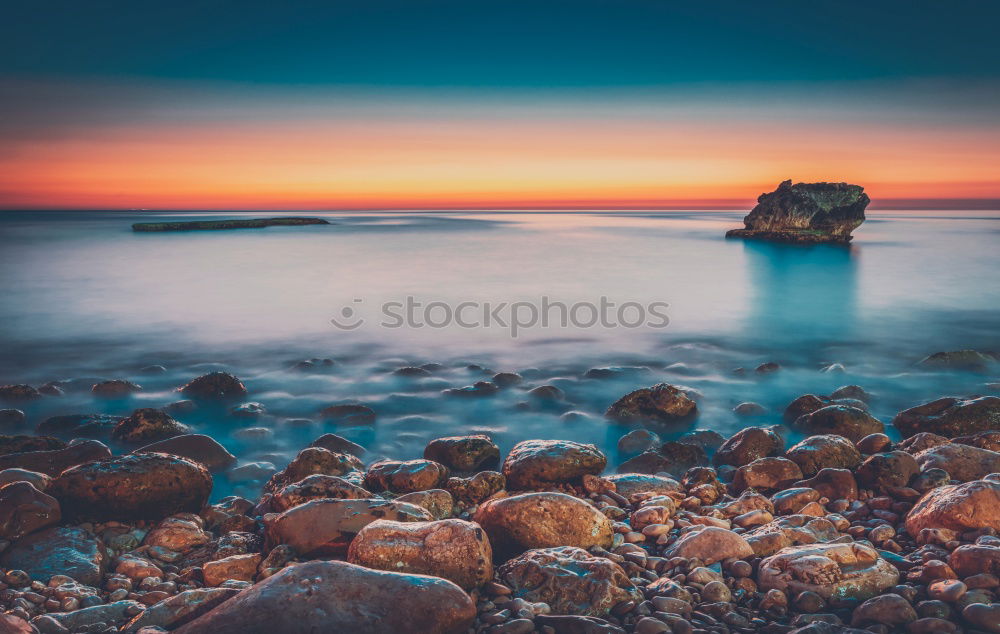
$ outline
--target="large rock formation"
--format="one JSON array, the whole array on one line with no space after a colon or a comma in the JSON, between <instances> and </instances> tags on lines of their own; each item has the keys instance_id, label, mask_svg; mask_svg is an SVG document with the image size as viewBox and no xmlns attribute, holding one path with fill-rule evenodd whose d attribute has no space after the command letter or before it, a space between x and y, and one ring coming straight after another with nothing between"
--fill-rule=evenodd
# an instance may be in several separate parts
<instances>
[{"instance_id":1,"label":"large rock formation","mask_svg":"<svg viewBox=\"0 0 1000 634\"><path fill-rule=\"evenodd\" d=\"M781 183L775 191L759 196L758 203L744 219L745 228L728 231L726 237L740 237L802 243L819 243L823 242L846 243L852 239L851 232L865 221L864 211L870 200L861 186L844 183L799 183L793 185L791 179Z\"/></svg>"}]
</instances>

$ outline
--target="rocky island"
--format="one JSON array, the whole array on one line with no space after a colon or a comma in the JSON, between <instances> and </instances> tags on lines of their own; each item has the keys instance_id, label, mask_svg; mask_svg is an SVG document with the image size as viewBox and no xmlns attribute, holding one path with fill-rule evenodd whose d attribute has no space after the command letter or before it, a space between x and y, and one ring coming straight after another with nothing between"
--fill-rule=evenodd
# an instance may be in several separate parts
<instances>
[{"instance_id":1,"label":"rocky island","mask_svg":"<svg viewBox=\"0 0 1000 634\"><path fill-rule=\"evenodd\" d=\"M191 231L198 230L221 230L247 228L259 228L277 226L327 225L331 223L323 218L305 217L275 217L273 218L229 219L223 220L189 221L154 223L136 223L132 225L133 231L142 232Z\"/></svg>"},{"instance_id":2,"label":"rocky island","mask_svg":"<svg viewBox=\"0 0 1000 634\"><path fill-rule=\"evenodd\" d=\"M851 232L865 221L864 211L870 200L861 186L844 183L798 183L793 185L790 179L780 184L775 191L759 196L758 203L744 219L745 228L727 231L726 237L759 239L795 243L848 243L852 238Z\"/></svg>"}]
</instances>

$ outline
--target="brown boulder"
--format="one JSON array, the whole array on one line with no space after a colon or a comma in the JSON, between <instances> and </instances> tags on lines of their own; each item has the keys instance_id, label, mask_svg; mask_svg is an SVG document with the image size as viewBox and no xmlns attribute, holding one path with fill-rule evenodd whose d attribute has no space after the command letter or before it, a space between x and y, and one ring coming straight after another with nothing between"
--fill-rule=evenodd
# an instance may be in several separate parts
<instances>
[{"instance_id":1,"label":"brown boulder","mask_svg":"<svg viewBox=\"0 0 1000 634\"><path fill-rule=\"evenodd\" d=\"M605 479L613 484L617 493L627 499L632 500L634 496L645 494L666 495L670 493L683 492L681 485L675 480L669 477L646 474L628 473L608 476Z\"/></svg>"},{"instance_id":2,"label":"brown boulder","mask_svg":"<svg viewBox=\"0 0 1000 634\"><path fill-rule=\"evenodd\" d=\"M345 499L361 499L374 497L369 491L338 476L322 474L313 474L297 482L287 485L271 496L270 505L272 511L281 512L312 500L322 498Z\"/></svg>"},{"instance_id":3,"label":"brown boulder","mask_svg":"<svg viewBox=\"0 0 1000 634\"><path fill-rule=\"evenodd\" d=\"M68 469L53 480L48 492L60 502L64 517L73 521L88 520L99 521L141 519L158 519L179 512L199 512L206 502L212 489L212 478L207 469L201 465L181 457L157 453L145 453L128 455L104 461L87 463Z\"/></svg>"},{"instance_id":4,"label":"brown boulder","mask_svg":"<svg viewBox=\"0 0 1000 634\"><path fill-rule=\"evenodd\" d=\"M59 523L61 516L59 504L56 499L40 491L27 481L18 481L0 487L0 540L9 541L18 540L23 536L49 526Z\"/></svg>"},{"instance_id":5,"label":"brown boulder","mask_svg":"<svg viewBox=\"0 0 1000 634\"><path fill-rule=\"evenodd\" d=\"M165 453L181 456L202 464L211 471L221 471L236 463L236 458L220 444L209 436L200 434L183 434L149 444L133 451L132 453L146 453L150 452Z\"/></svg>"},{"instance_id":6,"label":"brown boulder","mask_svg":"<svg viewBox=\"0 0 1000 634\"><path fill-rule=\"evenodd\" d=\"M181 592L176 595L169 597L149 607L125 625L123 631L130 633L136 633L145 627L157 627L172 630L202 615L237 594L238 590L234 588L199 588Z\"/></svg>"},{"instance_id":7,"label":"brown boulder","mask_svg":"<svg viewBox=\"0 0 1000 634\"><path fill-rule=\"evenodd\" d=\"M143 545L149 547L158 547L181 553L186 553L197 547L202 546L211 541L212 536L203 530L203 520L197 515L186 513L167 517L148 533L143 541Z\"/></svg>"},{"instance_id":8,"label":"brown boulder","mask_svg":"<svg viewBox=\"0 0 1000 634\"><path fill-rule=\"evenodd\" d=\"M223 372L213 372L201 376L194 379L184 386L180 390L186 397L194 399L213 400L219 400L240 399L248 393L241 380L231 374Z\"/></svg>"},{"instance_id":9,"label":"brown boulder","mask_svg":"<svg viewBox=\"0 0 1000 634\"><path fill-rule=\"evenodd\" d=\"M842 537L830 520L825 518L806 515L790 515L776 519L744 534L744 537L758 557L764 557L772 555L787 547L808 544L830 542Z\"/></svg>"},{"instance_id":10,"label":"brown boulder","mask_svg":"<svg viewBox=\"0 0 1000 634\"><path fill-rule=\"evenodd\" d=\"M750 488L761 490L772 490L792 482L802 479L803 473L796 463L785 458L773 457L767 457L758 459L736 470L732 483L733 489L738 493Z\"/></svg>"},{"instance_id":11,"label":"brown boulder","mask_svg":"<svg viewBox=\"0 0 1000 634\"><path fill-rule=\"evenodd\" d=\"M871 433L884 433L884 425L867 412L859 408L842 405L828 405L812 412L801 416L792 423L792 427L809 435L822 434L833 434L843 436L855 443Z\"/></svg>"},{"instance_id":12,"label":"brown boulder","mask_svg":"<svg viewBox=\"0 0 1000 634\"><path fill-rule=\"evenodd\" d=\"M427 445L424 451L424 458L445 465L450 469L462 472L477 472L485 468L494 467L499 463L500 453L499 447L486 435L477 435L446 437L433 440Z\"/></svg>"},{"instance_id":13,"label":"brown boulder","mask_svg":"<svg viewBox=\"0 0 1000 634\"><path fill-rule=\"evenodd\" d=\"M29 385L24 384L0 385L0 401L13 402L22 402L40 399L42 394L35 388Z\"/></svg>"},{"instance_id":14,"label":"brown boulder","mask_svg":"<svg viewBox=\"0 0 1000 634\"><path fill-rule=\"evenodd\" d=\"M509 561L499 568L498 573L503 583L512 589L513 596L532 603L542 602L548 604L554 613L587 616L606 616L615 605L628 601L641 602L642 595L621 567L609 559L594 556L577 547L556 547L529 551Z\"/></svg>"},{"instance_id":15,"label":"brown boulder","mask_svg":"<svg viewBox=\"0 0 1000 634\"><path fill-rule=\"evenodd\" d=\"M943 398L902 411L892 420L893 424L905 438L920 432L929 432L950 438L1000 429L1000 397L986 396L967 400L951 397Z\"/></svg>"},{"instance_id":16,"label":"brown boulder","mask_svg":"<svg viewBox=\"0 0 1000 634\"><path fill-rule=\"evenodd\" d=\"M693 528L684 533L663 552L665 557L697 558L705 565L710 565L724 559L745 559L754 556L753 549L744 537L732 531L719 527L705 526L698 528Z\"/></svg>"},{"instance_id":17,"label":"brown boulder","mask_svg":"<svg viewBox=\"0 0 1000 634\"><path fill-rule=\"evenodd\" d=\"M397 493L405 493L440 488L447 480L449 476L449 469L442 464L429 460L411 460L407 461L383 460L369 466L364 478L366 488L374 492L389 491Z\"/></svg>"},{"instance_id":18,"label":"brown boulder","mask_svg":"<svg viewBox=\"0 0 1000 634\"><path fill-rule=\"evenodd\" d=\"M982 480L947 486L931 490L918 501L906 516L905 523L907 532L914 537L924 528L939 528L955 530L961 532L983 528L990 528L1000 531L1000 482Z\"/></svg>"},{"instance_id":19,"label":"brown boulder","mask_svg":"<svg viewBox=\"0 0 1000 634\"><path fill-rule=\"evenodd\" d=\"M833 500L841 499L852 500L858 499L858 485L853 473L846 469L840 469L824 468L811 478L796 482L791 486L812 488L818 491L821 496Z\"/></svg>"},{"instance_id":20,"label":"brown boulder","mask_svg":"<svg viewBox=\"0 0 1000 634\"><path fill-rule=\"evenodd\" d=\"M622 463L617 470L620 474L632 473L647 474L665 473L676 478L680 478L691 468L708 464L708 459L704 449L700 446L681 442L672 441L662 444L658 450L645 452Z\"/></svg>"},{"instance_id":21,"label":"brown boulder","mask_svg":"<svg viewBox=\"0 0 1000 634\"><path fill-rule=\"evenodd\" d=\"M1000 452L1000 430L992 430L977 433L970 435L956 437L952 440L956 443L968 445L992 451Z\"/></svg>"},{"instance_id":22,"label":"brown boulder","mask_svg":"<svg viewBox=\"0 0 1000 634\"><path fill-rule=\"evenodd\" d=\"M963 544L952 551L948 559L948 563L952 570L962 578L980 574L1000 575L1000 547L981 544Z\"/></svg>"},{"instance_id":23,"label":"brown boulder","mask_svg":"<svg viewBox=\"0 0 1000 634\"><path fill-rule=\"evenodd\" d=\"M454 499L449 491L445 489L428 489L402 495L396 498L396 501L403 502L416 505L427 510L435 520L441 520L449 518L454 515Z\"/></svg>"},{"instance_id":24,"label":"brown boulder","mask_svg":"<svg viewBox=\"0 0 1000 634\"><path fill-rule=\"evenodd\" d=\"M917 454L916 461L919 465L920 470L925 471L936 468L944 470L955 480L962 482L967 482L981 479L990 474L1000 472L1000 453L968 445L953 443L947 443L927 449Z\"/></svg>"},{"instance_id":25,"label":"brown boulder","mask_svg":"<svg viewBox=\"0 0 1000 634\"><path fill-rule=\"evenodd\" d=\"M383 632L419 632L427 634L464 634L472 625L476 615L476 606L466 593L450 581L424 576L372 570L344 562L332 561L313 561L286 568L175 631L179 634L196 634L206 632L217 634L310 634L316 632L350 632L354 634L377 634Z\"/></svg>"},{"instance_id":26,"label":"brown boulder","mask_svg":"<svg viewBox=\"0 0 1000 634\"><path fill-rule=\"evenodd\" d=\"M805 394L792 401L786 408L783 414L783 420L787 423L792 423L800 417L813 412L833 403L830 398L823 396L819 396L812 394Z\"/></svg>"},{"instance_id":27,"label":"brown boulder","mask_svg":"<svg viewBox=\"0 0 1000 634\"><path fill-rule=\"evenodd\" d=\"M67 443L54 437L47 436L27 435L0 435L0 457L11 454L28 452L47 451L63 449L67 447Z\"/></svg>"},{"instance_id":28,"label":"brown boulder","mask_svg":"<svg viewBox=\"0 0 1000 634\"><path fill-rule=\"evenodd\" d=\"M341 453L347 453L359 457L363 456L366 452L365 448L341 436L331 433L326 433L319 437L310 444L311 447L318 447Z\"/></svg>"},{"instance_id":29,"label":"brown boulder","mask_svg":"<svg viewBox=\"0 0 1000 634\"><path fill-rule=\"evenodd\" d=\"M817 544L789 547L760 562L757 575L758 587L762 590L778 589L791 595L803 592L813 592L824 598L836 597L864 600L881 593L895 585L899 578L899 571L882 558L874 548L860 543Z\"/></svg>"},{"instance_id":30,"label":"brown boulder","mask_svg":"<svg viewBox=\"0 0 1000 634\"><path fill-rule=\"evenodd\" d=\"M907 452L898 450L894 451L874 454L868 457L855 471L856 482L862 487L880 490L907 486L910 481L920 470L916 460Z\"/></svg>"},{"instance_id":31,"label":"brown boulder","mask_svg":"<svg viewBox=\"0 0 1000 634\"><path fill-rule=\"evenodd\" d=\"M118 379L99 382L93 385L91 391L96 397L111 399L120 399L142 390L141 386L130 381Z\"/></svg>"},{"instance_id":32,"label":"brown boulder","mask_svg":"<svg viewBox=\"0 0 1000 634\"><path fill-rule=\"evenodd\" d=\"M647 421L667 424L691 420L697 416L697 406L694 400L683 390L675 386L662 383L651 387L639 389L624 396L610 406L606 413L606 417L622 422L640 422Z\"/></svg>"},{"instance_id":33,"label":"brown boulder","mask_svg":"<svg viewBox=\"0 0 1000 634\"><path fill-rule=\"evenodd\" d=\"M478 504L505 488L506 480L501 473L493 471L482 471L469 478L462 478L452 477L447 480L445 487L455 499L466 504Z\"/></svg>"},{"instance_id":34,"label":"brown boulder","mask_svg":"<svg viewBox=\"0 0 1000 634\"><path fill-rule=\"evenodd\" d=\"M117 441L130 444L147 443L188 433L190 430L187 426L180 423L161 410L153 408L144 408L136 410L128 417L118 423L112 433L112 437Z\"/></svg>"},{"instance_id":35,"label":"brown boulder","mask_svg":"<svg viewBox=\"0 0 1000 634\"><path fill-rule=\"evenodd\" d=\"M9 570L24 570L33 580L47 583L52 576L57 574L66 575L85 585L95 586L101 583L106 564L103 543L90 532L78 527L51 527L19 539L0 555L0 567Z\"/></svg>"},{"instance_id":36,"label":"brown boulder","mask_svg":"<svg viewBox=\"0 0 1000 634\"><path fill-rule=\"evenodd\" d=\"M741 430L728 439L718 450L713 458L713 462L716 466L723 465L731 465L737 467L741 467L761 458L780 455L784 449L784 440L771 430L761 427L748 427Z\"/></svg>"},{"instance_id":37,"label":"brown boulder","mask_svg":"<svg viewBox=\"0 0 1000 634\"><path fill-rule=\"evenodd\" d=\"M336 404L326 407L320 411L320 417L325 421L337 424L348 425L353 425L374 424L376 420L376 414L374 410L367 406L359 404Z\"/></svg>"},{"instance_id":38,"label":"brown boulder","mask_svg":"<svg viewBox=\"0 0 1000 634\"><path fill-rule=\"evenodd\" d=\"M359 471L363 469L363 464L356 456L331 451L317 447L309 447L299 452L286 468L272 476L263 489L267 492L274 492L289 484L297 482L311 475L318 474L341 476L353 471Z\"/></svg>"},{"instance_id":39,"label":"brown boulder","mask_svg":"<svg viewBox=\"0 0 1000 634\"><path fill-rule=\"evenodd\" d=\"M799 465L802 472L806 477L811 477L824 468L833 468L852 469L858 466L862 460L861 454L851 441L841 436L833 435L818 435L808 437L785 452L785 457Z\"/></svg>"},{"instance_id":40,"label":"brown boulder","mask_svg":"<svg viewBox=\"0 0 1000 634\"><path fill-rule=\"evenodd\" d=\"M515 490L545 487L577 480L586 474L599 475L607 465L607 458L594 445L584 444L562 440L529 440L518 443L510 452L503 463L502 472L506 479L508 488Z\"/></svg>"},{"instance_id":41,"label":"brown boulder","mask_svg":"<svg viewBox=\"0 0 1000 634\"><path fill-rule=\"evenodd\" d=\"M926 449L951 442L951 440L943 436L926 432L920 432L896 443L895 448L906 452L915 455Z\"/></svg>"},{"instance_id":42,"label":"brown boulder","mask_svg":"<svg viewBox=\"0 0 1000 634\"><path fill-rule=\"evenodd\" d=\"M68 468L88 462L110 459L112 455L107 446L97 440L87 440L59 449L19 452L0 456L0 470L11 468L19 468L42 473L51 476L57 476Z\"/></svg>"},{"instance_id":43,"label":"brown boulder","mask_svg":"<svg viewBox=\"0 0 1000 634\"><path fill-rule=\"evenodd\" d=\"M612 539L612 525L608 517L583 500L566 494L546 492L542 493L530 493L489 500L478 508L473 520L486 530L495 553L505 556L522 552L529 549L562 546L574 546L587 549L593 546L610 547Z\"/></svg>"},{"instance_id":44,"label":"brown boulder","mask_svg":"<svg viewBox=\"0 0 1000 634\"><path fill-rule=\"evenodd\" d=\"M408 523L385 520L377 520L362 528L350 545L347 556L349 562L375 569L429 575L450 580L466 590L471 590L491 580L493 576L492 551L489 540L481 527L474 523L456 519L447 519L437 521Z\"/></svg>"},{"instance_id":45,"label":"brown boulder","mask_svg":"<svg viewBox=\"0 0 1000 634\"><path fill-rule=\"evenodd\" d=\"M253 581L262 559L261 553L239 554L207 562L202 566L205 586L218 586L229 580L246 581Z\"/></svg>"},{"instance_id":46,"label":"brown boulder","mask_svg":"<svg viewBox=\"0 0 1000 634\"><path fill-rule=\"evenodd\" d=\"M321 556L345 553L350 543L363 527L378 519L385 519L397 521L427 521L433 519L429 512L415 505L379 499L338 499L320 498L292 508L276 516L265 516L267 543L268 549L284 543L290 546L301 556Z\"/></svg>"}]
</instances>

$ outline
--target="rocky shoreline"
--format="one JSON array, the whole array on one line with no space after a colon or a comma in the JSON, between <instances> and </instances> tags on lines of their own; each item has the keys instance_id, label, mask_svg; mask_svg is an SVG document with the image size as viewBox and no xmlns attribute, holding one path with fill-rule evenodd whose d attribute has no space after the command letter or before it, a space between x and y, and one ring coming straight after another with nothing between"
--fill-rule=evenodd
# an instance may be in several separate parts
<instances>
[{"instance_id":1,"label":"rocky shoreline","mask_svg":"<svg viewBox=\"0 0 1000 634\"><path fill-rule=\"evenodd\" d=\"M261 228L273 226L327 225L332 223L324 219L311 217L289 217L259 218L198 221L188 221L149 223L134 223L131 228L136 232L161 232L207 230L223 230L245 228Z\"/></svg>"},{"instance_id":2,"label":"rocky shoreline","mask_svg":"<svg viewBox=\"0 0 1000 634\"><path fill-rule=\"evenodd\" d=\"M633 632L639 634L889 632L917 634L1000 631L1000 397L945 397L899 412L890 424L902 439L894 443L867 406L872 398L860 385L846 385L828 395L791 395L781 424L746 427L728 438L702 428L665 443L644 426L622 435L617 447L631 457L609 475L607 456L595 446L567 440L524 439L505 455L487 434L436 438L409 460L366 459L365 448L333 433L322 434L280 471L260 473L262 492L254 499L232 496L210 503L214 480L241 468L226 447L155 408L139 408L129 416L59 416L37 425L52 434L0 436L0 632L59 634L66 632L314 632L319 631L561 634ZM660 384L627 393L607 409L609 421L664 424L698 418L697 396L682 386ZM245 384L232 375L214 371L178 388L192 406L226 403L247 409ZM0 386L0 422L5 429L25 421L16 404L57 394L55 386ZM320 417L371 425L375 415L361 405L338 405L324 409ZM139 387L122 380L94 384L94 394L125 396ZM487 383L498 391L516 383L519 375L503 372ZM109 444L91 438L95 429L106 431ZM935 354L926 363L939 365L948 359ZM109 446L131 448L115 456ZM753 402L737 406L752 415Z\"/></svg>"}]
</instances>

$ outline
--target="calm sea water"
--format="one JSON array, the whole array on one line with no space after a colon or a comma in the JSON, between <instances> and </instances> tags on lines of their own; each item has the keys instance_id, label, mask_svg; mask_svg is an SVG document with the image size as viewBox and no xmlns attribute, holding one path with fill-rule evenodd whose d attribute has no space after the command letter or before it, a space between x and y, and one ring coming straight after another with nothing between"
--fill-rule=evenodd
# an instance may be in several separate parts
<instances>
[{"instance_id":1,"label":"calm sea water","mask_svg":"<svg viewBox=\"0 0 1000 634\"><path fill-rule=\"evenodd\" d=\"M922 371L915 362L934 351L968 348L1000 350L1000 212L871 213L850 248L767 244L723 239L725 229L740 226L741 212L438 213L324 214L332 225L212 232L148 234L131 232L131 222L212 217L207 214L60 212L0 214L0 382L67 381L67 394L28 406L29 428L49 415L68 413L126 413L139 406L162 406L179 398L173 389L208 369L225 368L241 377L268 414L252 422L196 412L179 418L231 446L243 461L266 460L280 464L322 431L336 431L367 446L372 455L417 458L427 440L442 435L486 431L505 448L524 438L567 438L598 443L620 462L613 445L628 428L607 424L600 415L617 397L635 388L667 380L702 392L700 419L684 429L662 430L666 438L696 427L730 433L749 423L730 412L741 400L762 403L771 413L753 424L778 423L785 404L804 392L826 393L854 382L876 394L872 412L887 422L899 410L945 394L987 394L996 375ZM560 327L557 309L547 326L524 327L512 338L509 325L384 328L383 303L439 302L424 316L439 324L446 316L444 305L555 301L567 305L665 302L670 325L660 327ZM307 422L324 405L346 401L367 402L380 416L375 427L338 428ZM454 399L441 393L488 377L492 371L521 371L526 384L489 399ZM87 390L97 378L129 378L143 385L145 391L124 402L95 401ZM539 405L524 390L546 383L564 391L565 401ZM330 357L337 363L327 371L306 373L289 369L297 359ZM393 368L428 363L444 366L425 378L393 376ZM763 361L778 361L783 371L760 378L751 369ZM615 368L610 379L585 379L584 372L595 367ZM150 377L137 371L150 363L166 366L167 373ZM363 324L352 330L339 330L330 319ZM481 309L465 311L466 323L483 320ZM845 373L819 371L830 363L843 364ZM639 315L634 304L624 316L632 324ZM576 314L579 324L590 314L584 306Z\"/></svg>"}]
</instances>

